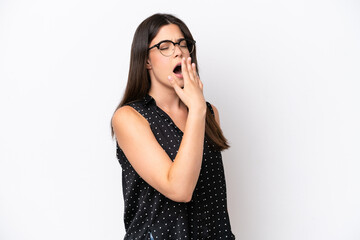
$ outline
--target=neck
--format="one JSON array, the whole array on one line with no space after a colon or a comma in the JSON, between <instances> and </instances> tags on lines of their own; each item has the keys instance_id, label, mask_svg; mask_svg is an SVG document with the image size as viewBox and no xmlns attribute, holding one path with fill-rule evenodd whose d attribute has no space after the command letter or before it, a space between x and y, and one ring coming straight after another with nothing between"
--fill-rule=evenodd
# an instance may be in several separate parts
<instances>
[{"instance_id":1,"label":"neck","mask_svg":"<svg viewBox=\"0 0 360 240\"><path fill-rule=\"evenodd\" d=\"M166 110L171 112L178 109L185 108L187 107L184 104L180 99L176 93L174 89L170 89L170 88L165 89L163 88L159 90L159 88L150 88L149 93L149 95L155 99L156 103L161 109Z\"/></svg>"}]
</instances>

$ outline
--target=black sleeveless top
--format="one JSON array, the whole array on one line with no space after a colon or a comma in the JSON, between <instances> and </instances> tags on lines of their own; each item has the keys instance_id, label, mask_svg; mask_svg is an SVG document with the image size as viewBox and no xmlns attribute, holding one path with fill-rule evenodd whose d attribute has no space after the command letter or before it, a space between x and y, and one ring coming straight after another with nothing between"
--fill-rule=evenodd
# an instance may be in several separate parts
<instances>
[{"instance_id":1,"label":"black sleeveless top","mask_svg":"<svg viewBox=\"0 0 360 240\"><path fill-rule=\"evenodd\" d=\"M143 180L136 172L127 159L120 147L117 144L117 157L122 168L122 179L124 203L124 218L126 233L124 239L129 240L137 240L150 239L150 235L156 240L177 240L186 239L190 240L211 239L236 239L231 230L227 208L226 188L224 172L221 153L213 148L205 138L204 143L204 150L202 164L199 178L190 202L186 203L175 202L169 199L160 193ZM142 100L126 104L132 107L142 115L148 122L154 135L159 143L173 161L180 146L183 134L166 113L156 105L155 100L147 94ZM208 108L214 115L211 104L207 103Z\"/></svg>"}]
</instances>

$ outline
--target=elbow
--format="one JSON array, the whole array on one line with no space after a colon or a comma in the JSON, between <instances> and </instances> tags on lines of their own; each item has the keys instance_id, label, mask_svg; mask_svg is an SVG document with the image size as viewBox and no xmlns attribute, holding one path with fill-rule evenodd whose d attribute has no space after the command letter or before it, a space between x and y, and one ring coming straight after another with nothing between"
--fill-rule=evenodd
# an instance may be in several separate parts
<instances>
[{"instance_id":1,"label":"elbow","mask_svg":"<svg viewBox=\"0 0 360 240\"><path fill-rule=\"evenodd\" d=\"M178 202L187 203L191 201L193 196L193 193L195 189L195 184L189 183L182 181L174 181L173 179L169 179L167 191L164 192L166 197L173 201Z\"/></svg>"},{"instance_id":2,"label":"elbow","mask_svg":"<svg viewBox=\"0 0 360 240\"><path fill-rule=\"evenodd\" d=\"M177 202L187 203L191 201L192 199L193 193L192 191L190 192L191 191L182 193L178 192L172 196L170 197L169 198L174 201Z\"/></svg>"},{"instance_id":3,"label":"elbow","mask_svg":"<svg viewBox=\"0 0 360 240\"><path fill-rule=\"evenodd\" d=\"M182 197L180 202L187 203L191 201L192 199L192 194L187 194L189 195L185 196Z\"/></svg>"}]
</instances>

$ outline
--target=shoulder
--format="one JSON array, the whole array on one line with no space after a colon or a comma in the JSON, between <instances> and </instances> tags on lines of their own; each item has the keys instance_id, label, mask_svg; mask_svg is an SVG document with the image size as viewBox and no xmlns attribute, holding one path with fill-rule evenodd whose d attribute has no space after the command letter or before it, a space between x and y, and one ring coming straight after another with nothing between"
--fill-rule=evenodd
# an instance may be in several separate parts
<instances>
[{"instance_id":1,"label":"shoulder","mask_svg":"<svg viewBox=\"0 0 360 240\"><path fill-rule=\"evenodd\" d=\"M148 125L148 122L141 115L141 114L136 111L133 107L129 106L125 105L127 106L123 106L116 110L112 118L112 125L114 129L115 130L121 128L130 126L129 125L129 123L133 123L131 125L141 124L142 125Z\"/></svg>"}]
</instances>

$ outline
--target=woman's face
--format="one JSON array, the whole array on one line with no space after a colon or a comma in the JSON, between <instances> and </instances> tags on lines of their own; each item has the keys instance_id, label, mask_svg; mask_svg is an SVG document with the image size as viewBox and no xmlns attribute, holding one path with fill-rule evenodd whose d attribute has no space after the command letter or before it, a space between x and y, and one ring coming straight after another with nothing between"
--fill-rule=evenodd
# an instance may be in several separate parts
<instances>
[{"instance_id":1,"label":"woman's face","mask_svg":"<svg viewBox=\"0 0 360 240\"><path fill-rule=\"evenodd\" d=\"M183 87L183 79L182 74L176 71L174 72L175 67L180 64L183 57L187 58L191 56L188 51L183 48L180 49L179 45L176 45L174 51L172 55L167 57L167 56L162 55L158 48L156 47L149 50L149 56L147 66L151 80L151 86L153 87L159 84L163 86L170 87L172 88L168 80L168 76L170 76L177 81L180 86ZM150 47L164 40L170 40L176 43L181 39L185 37L178 26L174 24L169 24L161 27L158 33L155 37L151 42L149 46Z\"/></svg>"}]
</instances>

